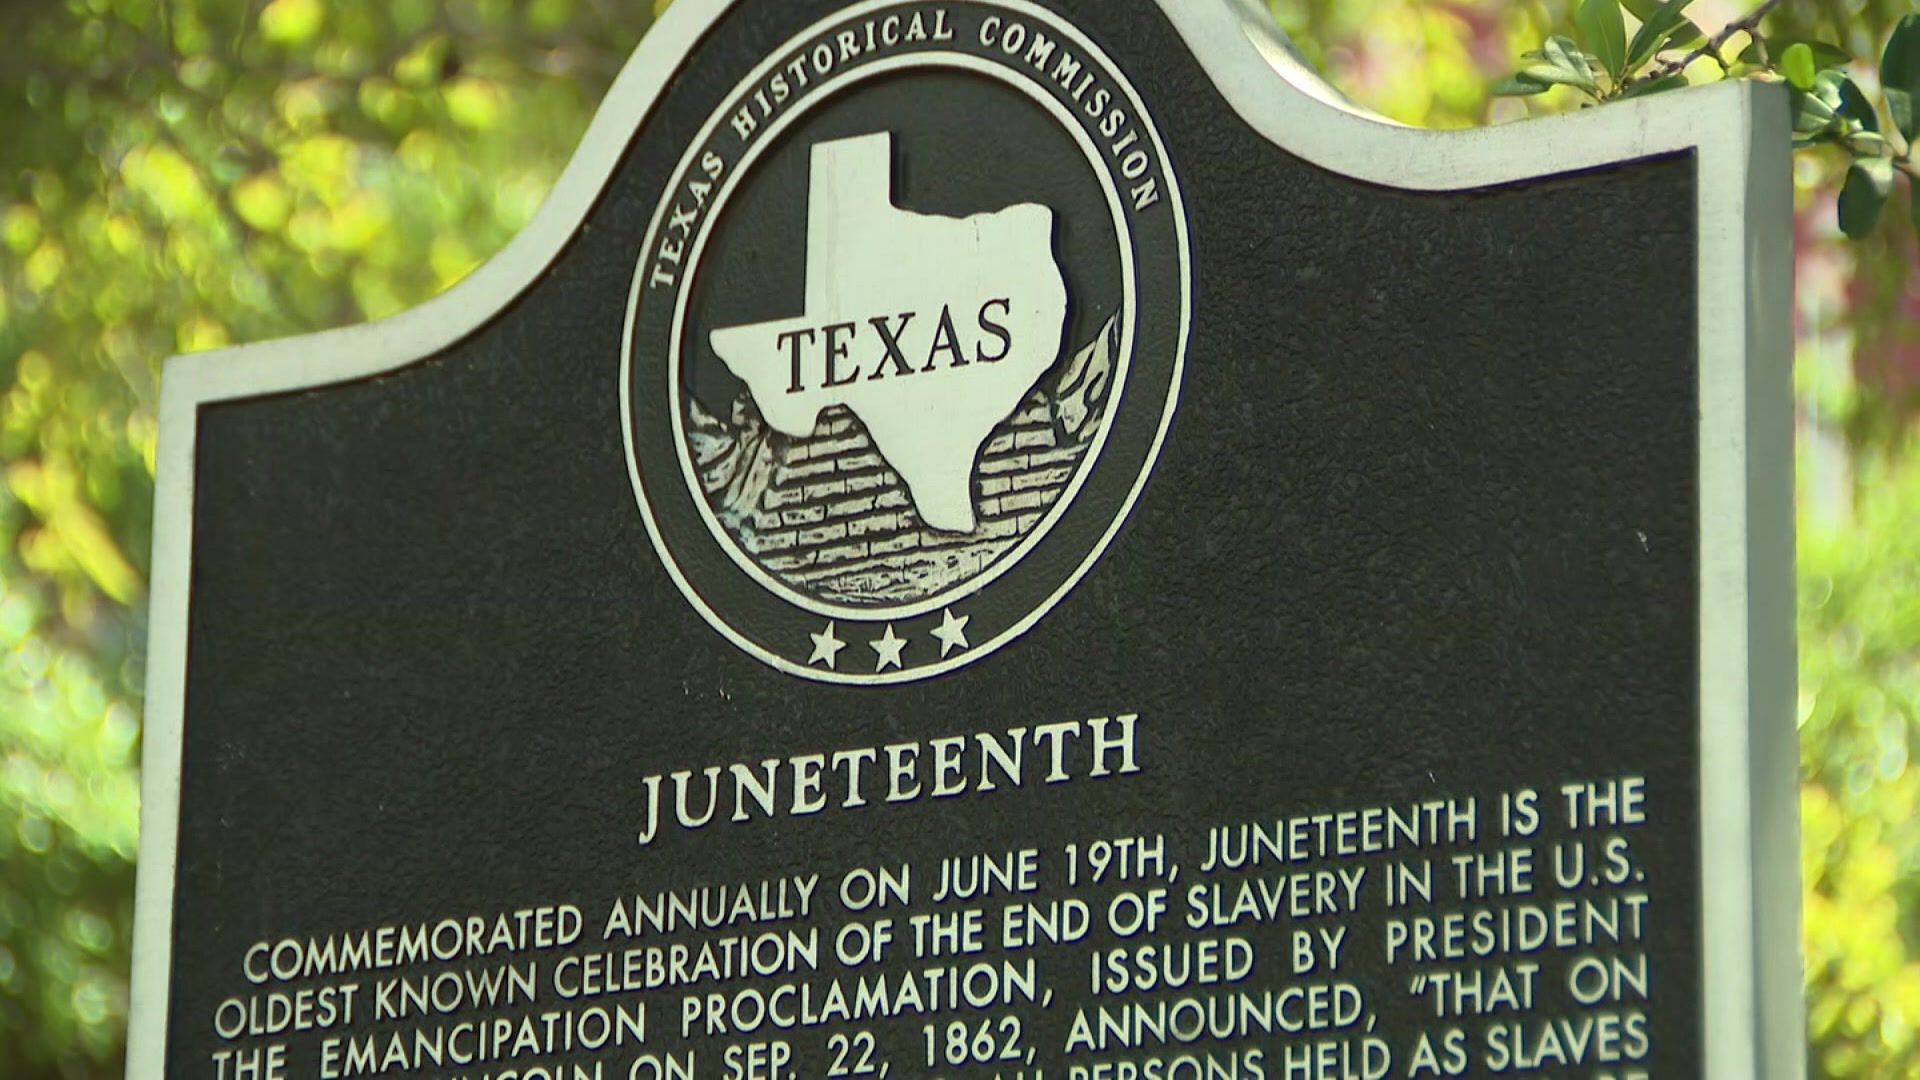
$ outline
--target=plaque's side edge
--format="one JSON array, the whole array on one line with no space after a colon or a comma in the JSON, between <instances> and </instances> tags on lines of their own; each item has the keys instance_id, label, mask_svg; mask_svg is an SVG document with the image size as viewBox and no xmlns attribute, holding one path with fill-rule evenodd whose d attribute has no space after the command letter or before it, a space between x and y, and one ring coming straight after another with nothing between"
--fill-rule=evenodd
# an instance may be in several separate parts
<instances>
[{"instance_id":1,"label":"plaque's side edge","mask_svg":"<svg viewBox=\"0 0 1920 1080\"><path fill-rule=\"evenodd\" d=\"M1746 220L1748 440L1750 641L1753 699L1749 720L1753 731L1752 786L1754 793L1757 982L1762 1061L1760 1075L1771 1080L1802 1080L1807 1068L1798 784L1799 775L1794 414L1792 317L1794 293L1792 149L1787 95L1776 87L1753 100Z\"/></svg>"},{"instance_id":2,"label":"plaque's side edge","mask_svg":"<svg viewBox=\"0 0 1920 1080\"><path fill-rule=\"evenodd\" d=\"M163 383L156 462L155 517L151 554L145 700L142 739L141 816L137 867L126 1073L129 1080L146 1080L163 1076L170 1003L185 693L187 665L196 452L200 401L191 384Z\"/></svg>"},{"instance_id":3,"label":"plaque's side edge","mask_svg":"<svg viewBox=\"0 0 1920 1080\"><path fill-rule=\"evenodd\" d=\"M1804 1075L1804 1016L1801 993L1797 818L1793 550L1791 174L1787 97L1779 87L1744 84L1742 101L1707 132L1698 155L1699 295L1700 754L1704 1060L1706 1076L1795 1080Z\"/></svg>"}]
</instances>

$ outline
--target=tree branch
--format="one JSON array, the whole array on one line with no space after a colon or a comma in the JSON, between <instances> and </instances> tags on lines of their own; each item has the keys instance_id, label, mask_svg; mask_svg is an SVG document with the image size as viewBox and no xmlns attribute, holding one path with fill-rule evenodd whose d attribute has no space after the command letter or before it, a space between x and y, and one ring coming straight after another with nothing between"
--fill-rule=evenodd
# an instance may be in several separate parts
<instances>
[{"instance_id":1,"label":"tree branch","mask_svg":"<svg viewBox=\"0 0 1920 1080\"><path fill-rule=\"evenodd\" d=\"M1711 56L1726 66L1719 50L1737 33L1744 32L1756 37L1759 25L1783 0L1766 0L1747 15L1728 23L1719 31L1695 49L1677 60L1666 60L1656 65L1640 81L1652 81L1680 73L1695 60Z\"/></svg>"}]
</instances>

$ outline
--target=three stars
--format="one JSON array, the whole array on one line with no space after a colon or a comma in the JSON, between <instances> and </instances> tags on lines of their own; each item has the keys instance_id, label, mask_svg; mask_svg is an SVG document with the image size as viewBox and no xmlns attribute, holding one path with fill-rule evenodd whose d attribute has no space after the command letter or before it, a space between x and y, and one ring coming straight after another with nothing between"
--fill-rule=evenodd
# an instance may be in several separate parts
<instances>
[{"instance_id":1,"label":"three stars","mask_svg":"<svg viewBox=\"0 0 1920 1080\"><path fill-rule=\"evenodd\" d=\"M877 655L875 674L891 669L904 670L904 651L912 638L897 636L893 623L888 623L881 637L868 643ZM932 637L941 643L941 658L945 659L956 649L963 650L971 647L965 631L972 616L956 617L950 608L944 611L941 625L931 631ZM808 664L824 666L828 670L837 670L838 655L848 645L836 635L836 622L830 621L822 632L809 634L813 648Z\"/></svg>"}]
</instances>

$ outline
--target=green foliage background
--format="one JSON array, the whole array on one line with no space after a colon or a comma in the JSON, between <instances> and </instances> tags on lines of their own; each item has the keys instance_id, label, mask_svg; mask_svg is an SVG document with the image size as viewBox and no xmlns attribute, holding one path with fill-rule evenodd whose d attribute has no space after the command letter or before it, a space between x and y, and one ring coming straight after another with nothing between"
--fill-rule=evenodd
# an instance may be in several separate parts
<instances>
[{"instance_id":1,"label":"green foliage background","mask_svg":"<svg viewBox=\"0 0 1920 1080\"><path fill-rule=\"evenodd\" d=\"M0 779L0 1077L116 1075L122 1064L137 816L144 617L159 360L171 354L381 318L455 283L526 223L565 162L599 98L656 13L645 0L19 0L0 3ZM1802 797L1811 1063L1817 1076L1920 1075L1920 775L1908 758L1920 710L1920 320L1913 229L1895 222L1861 243L1843 243L1831 224L1841 157L1801 156L1797 331L1801 440ZM1360 103L1408 123L1452 128L1578 105L1565 91L1490 104L1486 88L1520 52L1573 25L1568 0L1269 0L1272 13L1314 63ZM1905 5L1894 0L1801 0L1780 5L1767 30L1827 40L1869 59ZM1707 30L1745 11L1703 0L1688 13Z\"/></svg>"}]
</instances>

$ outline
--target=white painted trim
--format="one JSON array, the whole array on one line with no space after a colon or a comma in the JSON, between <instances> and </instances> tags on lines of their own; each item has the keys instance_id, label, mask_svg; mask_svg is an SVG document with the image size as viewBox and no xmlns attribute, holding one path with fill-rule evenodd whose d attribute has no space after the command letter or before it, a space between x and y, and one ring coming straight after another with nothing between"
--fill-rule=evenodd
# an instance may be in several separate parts
<instances>
[{"instance_id":1,"label":"white painted trim","mask_svg":"<svg viewBox=\"0 0 1920 1080\"><path fill-rule=\"evenodd\" d=\"M163 379L156 467L155 516L152 550L139 843L126 1072L129 1077L162 1076L173 927L172 921L178 835L191 564L193 483L199 400L186 380Z\"/></svg>"},{"instance_id":2,"label":"white painted trim","mask_svg":"<svg viewBox=\"0 0 1920 1080\"><path fill-rule=\"evenodd\" d=\"M1790 400L1786 383L1791 271L1782 224L1789 204L1783 95L1775 88L1732 82L1492 129L1444 133L1408 129L1359 113L1300 67L1262 15L1231 1L1155 0L1227 100L1255 130L1306 161L1353 177L1399 188L1437 191L1483 187L1675 151L1697 151L1700 202L1701 706L1705 1072L1712 1077L1794 1080L1805 1072L1800 997L1793 704ZM144 750L143 815L127 1072L136 1080L164 1075L189 607L195 438L201 404L336 384L398 369L443 350L479 328L541 276L575 233L682 58L734 0L678 0L654 27L616 80L567 169L535 218L506 248L447 294L387 320L303 337L177 358L166 365L160 424Z\"/></svg>"},{"instance_id":3,"label":"white painted trim","mask_svg":"<svg viewBox=\"0 0 1920 1080\"><path fill-rule=\"evenodd\" d=\"M1784 92L1751 98L1743 146L1748 155L1744 170L1725 169L1727 182L1744 182L1743 373L1746 395L1745 436L1746 532L1745 536L1748 657L1744 672L1752 696L1742 720L1752 735L1746 812L1753 823L1754 991L1751 1001L1759 1026L1760 1075L1773 1080L1802 1080L1806 1067L1800 864L1796 619L1793 359L1793 240L1789 227L1793 209L1791 144L1779 135L1790 125Z\"/></svg>"},{"instance_id":4,"label":"white painted trim","mask_svg":"<svg viewBox=\"0 0 1920 1080\"><path fill-rule=\"evenodd\" d=\"M1791 281L1777 297L1765 293L1785 276L1761 265L1770 251L1790 270L1786 223L1792 219L1787 139L1768 147L1758 127L1769 118L1777 134L1787 127L1782 95L1745 93L1737 99L1699 151L1698 191L1701 238L1699 273L1700 780L1702 839L1703 1019L1708 1077L1798 1077L1804 1072L1798 953L1797 810L1787 815L1787 829L1763 828L1783 802L1797 803L1796 767L1775 783L1769 774L1784 752L1797 762L1794 703L1790 326L1776 325L1791 309ZM1792 933L1784 942L1768 933L1782 911L1792 911ZM1785 880L1778 873L1786 861L1794 864ZM1772 1021L1791 1011L1791 1024ZM1784 657L1776 647L1784 632Z\"/></svg>"}]
</instances>

